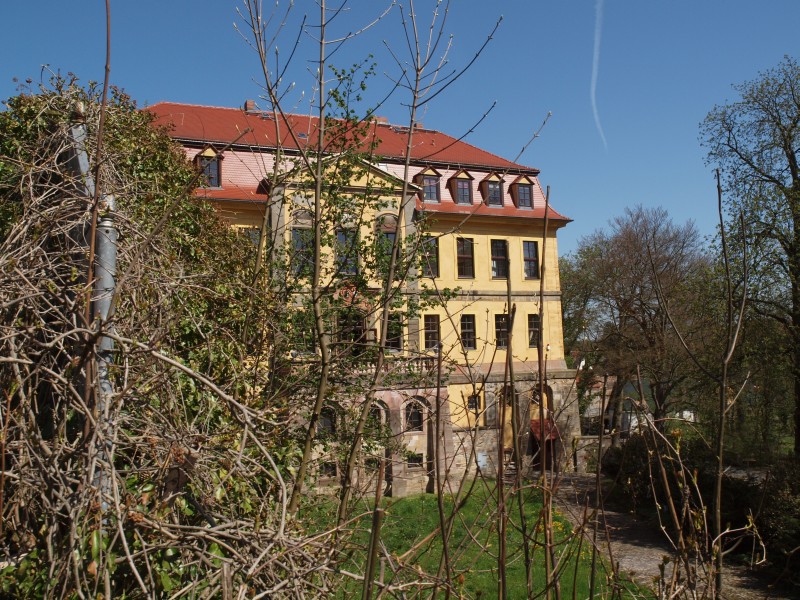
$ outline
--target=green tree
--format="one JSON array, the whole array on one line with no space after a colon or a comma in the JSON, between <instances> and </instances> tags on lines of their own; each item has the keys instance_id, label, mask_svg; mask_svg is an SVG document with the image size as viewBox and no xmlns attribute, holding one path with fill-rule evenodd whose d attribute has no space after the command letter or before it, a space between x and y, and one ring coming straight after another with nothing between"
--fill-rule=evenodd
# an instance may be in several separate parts
<instances>
[{"instance_id":1,"label":"green tree","mask_svg":"<svg viewBox=\"0 0 800 600\"><path fill-rule=\"evenodd\" d=\"M701 124L701 135L708 152L708 161L721 167L724 174L727 200L732 215L743 214L745 219L752 289L751 302L760 313L774 319L785 328L787 346L774 348L776 353L784 349L792 356L791 372L794 382L794 452L800 456L800 164L797 159L800 148L800 68L796 60L787 56L779 65L760 74L757 79L734 86L740 97L737 101L715 107Z\"/></svg>"}]
</instances>

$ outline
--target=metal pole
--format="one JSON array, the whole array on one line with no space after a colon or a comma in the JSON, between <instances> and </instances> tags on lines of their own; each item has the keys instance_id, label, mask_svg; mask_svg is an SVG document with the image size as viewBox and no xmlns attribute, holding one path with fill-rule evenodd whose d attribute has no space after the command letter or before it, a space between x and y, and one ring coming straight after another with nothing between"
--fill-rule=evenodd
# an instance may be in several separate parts
<instances>
[{"instance_id":1,"label":"metal pole","mask_svg":"<svg viewBox=\"0 0 800 600\"><path fill-rule=\"evenodd\" d=\"M102 330L110 317L115 287L118 233L114 224L115 199L113 195L104 195L100 200L99 207L100 215L95 240L95 250L91 304L93 325ZM105 473L111 454L111 440L109 435L111 420L109 409L113 389L109 377L109 366L113 362L114 340L106 335L99 335L95 355L95 371L97 375L96 414L101 441L98 447L99 468L95 467L92 483L100 493L100 500L103 513L106 509L110 495L110 482ZM78 192L91 201L95 195L95 182L91 172L86 145L87 133L85 123L80 122L70 127L69 133L72 147L67 163L68 168L73 171L78 179ZM82 117L83 110L79 105L76 112ZM85 385L90 386L92 381L87 381Z\"/></svg>"},{"instance_id":2,"label":"metal pole","mask_svg":"<svg viewBox=\"0 0 800 600\"><path fill-rule=\"evenodd\" d=\"M96 252L94 270L94 287L92 299L93 317L95 325L98 329L104 329L111 314L115 286L118 232L114 224L115 199L113 195L103 196L100 207L102 211L96 233ZM106 335L100 335L97 343L96 358L98 389L96 404L101 439L98 451L101 467L95 473L95 486L100 490L102 510L106 511L110 490L110 481L105 473L112 455L111 417L110 411L113 388L109 376L109 366L113 363L114 339ZM109 333L114 328L108 328Z\"/></svg>"}]
</instances>

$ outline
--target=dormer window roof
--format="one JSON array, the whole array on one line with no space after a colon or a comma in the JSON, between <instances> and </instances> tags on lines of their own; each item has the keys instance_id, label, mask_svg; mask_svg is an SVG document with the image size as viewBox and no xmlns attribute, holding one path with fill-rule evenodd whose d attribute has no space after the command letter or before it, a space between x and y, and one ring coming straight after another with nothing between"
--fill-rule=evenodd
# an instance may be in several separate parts
<instances>
[{"instance_id":1,"label":"dormer window roof","mask_svg":"<svg viewBox=\"0 0 800 600\"><path fill-rule=\"evenodd\" d=\"M195 163L205 177L205 186L212 188L221 188L221 165L222 155L216 152L213 147L209 146L195 156Z\"/></svg>"},{"instance_id":2,"label":"dormer window roof","mask_svg":"<svg viewBox=\"0 0 800 600\"><path fill-rule=\"evenodd\" d=\"M481 181L479 186L483 200L487 206L501 207L504 205L503 198L503 180L501 176L496 173L491 173Z\"/></svg>"},{"instance_id":3,"label":"dormer window roof","mask_svg":"<svg viewBox=\"0 0 800 600\"><path fill-rule=\"evenodd\" d=\"M414 183L420 187L419 198L424 202L432 202L439 203L441 199L440 183L441 175L436 169L429 167L418 173L414 178Z\"/></svg>"},{"instance_id":4,"label":"dormer window roof","mask_svg":"<svg viewBox=\"0 0 800 600\"><path fill-rule=\"evenodd\" d=\"M448 186L452 199L457 204L471 205L473 202L473 178L466 170L458 170L448 181Z\"/></svg>"},{"instance_id":5,"label":"dormer window roof","mask_svg":"<svg viewBox=\"0 0 800 600\"><path fill-rule=\"evenodd\" d=\"M517 208L526 209L533 209L533 198L534 180L528 176L522 175L515 179L510 186L510 191L513 203Z\"/></svg>"}]
</instances>

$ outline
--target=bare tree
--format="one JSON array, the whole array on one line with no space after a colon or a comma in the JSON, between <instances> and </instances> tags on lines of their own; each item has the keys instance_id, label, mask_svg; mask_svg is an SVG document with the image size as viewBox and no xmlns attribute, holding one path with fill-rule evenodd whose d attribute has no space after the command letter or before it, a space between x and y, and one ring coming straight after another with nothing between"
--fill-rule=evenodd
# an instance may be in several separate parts
<instances>
[{"instance_id":1,"label":"bare tree","mask_svg":"<svg viewBox=\"0 0 800 600\"><path fill-rule=\"evenodd\" d=\"M659 300L658 287L675 311L694 306L692 282L704 276L708 263L701 252L699 236L691 223L675 225L664 210L638 207L611 221L611 231L599 231L582 240L574 260L573 272L578 275L565 279L565 296L585 298L579 304L577 319L586 323L586 317L581 315L588 310L596 317L590 329L584 328L582 334L597 352L604 371L615 376L620 383L614 386L611 402L619 408L623 383L632 380L638 364L647 383L647 398L652 403L655 422L661 429L671 409L687 400L682 392L692 380L691 362L680 349L680 343ZM704 324L690 310L684 310L679 318L686 328L685 337L691 344L703 343ZM652 268L642 257L653 256Z\"/></svg>"}]
</instances>

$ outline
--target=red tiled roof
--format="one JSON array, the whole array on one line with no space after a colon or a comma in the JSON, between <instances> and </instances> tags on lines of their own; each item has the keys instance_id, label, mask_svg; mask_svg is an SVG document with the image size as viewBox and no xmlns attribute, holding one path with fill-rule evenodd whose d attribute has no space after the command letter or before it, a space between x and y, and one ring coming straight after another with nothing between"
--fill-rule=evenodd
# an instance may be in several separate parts
<instances>
[{"instance_id":1,"label":"red tiled roof","mask_svg":"<svg viewBox=\"0 0 800 600\"><path fill-rule=\"evenodd\" d=\"M513 205L492 206L482 203L472 205L460 204L444 200L440 203L424 203L418 199L417 204L418 210L437 214L447 214L469 216L494 217L512 217L534 219L545 219L545 207L537 207L533 209L520 209ZM549 206L548 216L553 225L561 227L572 220L561 214Z\"/></svg>"},{"instance_id":2,"label":"red tiled roof","mask_svg":"<svg viewBox=\"0 0 800 600\"><path fill-rule=\"evenodd\" d=\"M261 193L254 189L248 189L236 186L228 186L224 188L198 188L195 192L195 196L206 198L220 200L247 201L266 202L269 198L268 194Z\"/></svg>"},{"instance_id":3,"label":"red tiled roof","mask_svg":"<svg viewBox=\"0 0 800 600\"><path fill-rule=\"evenodd\" d=\"M301 144L306 140L313 140L318 120L313 117L291 114L284 119L265 112L246 112L239 108L228 108L161 102L145 109L156 116L156 123L170 127L171 136L180 140L226 144L232 143L272 148L280 146L286 149L298 149L297 145L288 132L290 126L296 134L305 136L298 140ZM539 173L537 169L512 162L443 133L418 127L413 134L412 159L419 163L445 163L451 165L470 165L517 173L524 172L534 175ZM405 156L407 141L407 128L376 122L370 123L370 133L358 140L366 147L371 135L377 140L376 155L389 159L402 160ZM335 152L335 146L331 145L326 150Z\"/></svg>"}]
</instances>

